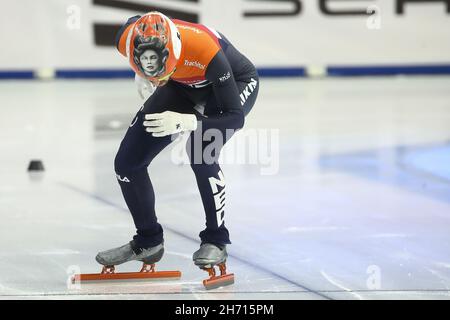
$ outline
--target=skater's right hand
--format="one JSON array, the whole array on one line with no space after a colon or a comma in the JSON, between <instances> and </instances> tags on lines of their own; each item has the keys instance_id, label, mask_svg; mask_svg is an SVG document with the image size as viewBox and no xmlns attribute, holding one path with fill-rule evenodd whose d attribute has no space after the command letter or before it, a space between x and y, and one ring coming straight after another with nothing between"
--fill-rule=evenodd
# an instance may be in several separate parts
<instances>
[{"instance_id":1,"label":"skater's right hand","mask_svg":"<svg viewBox=\"0 0 450 320\"><path fill-rule=\"evenodd\" d=\"M153 94L157 87L151 82L141 77L137 74L135 76L135 83L137 87L138 92L140 96L143 100L146 100Z\"/></svg>"},{"instance_id":2,"label":"skater's right hand","mask_svg":"<svg viewBox=\"0 0 450 320\"><path fill-rule=\"evenodd\" d=\"M187 114L179 113L171 111L165 111L161 113L155 113L145 114L145 120L142 124L146 127L146 131L150 133L155 137L162 137L170 135L184 131L195 131L197 128L197 117L193 114Z\"/></svg>"}]
</instances>

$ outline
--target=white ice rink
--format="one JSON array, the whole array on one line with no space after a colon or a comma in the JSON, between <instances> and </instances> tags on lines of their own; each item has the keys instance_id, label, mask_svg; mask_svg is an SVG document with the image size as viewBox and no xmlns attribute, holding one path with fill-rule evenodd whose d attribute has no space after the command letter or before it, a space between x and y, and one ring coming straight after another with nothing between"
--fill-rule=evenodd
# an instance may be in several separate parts
<instances>
[{"instance_id":1,"label":"white ice rink","mask_svg":"<svg viewBox=\"0 0 450 320\"><path fill-rule=\"evenodd\" d=\"M190 258L199 245L198 233L204 228L203 209L193 173L188 165L174 163L175 151L169 147L155 159L149 169L157 197L157 214L165 230L166 255L156 267L160 270L179 269L183 275L179 281L170 281L84 285L79 288L66 285L70 272L78 269L85 273L99 272L100 268L93 258L99 251L125 244L134 235L134 226L123 199L113 169L114 157L126 128L141 105L132 80L0 81L0 299L389 299L450 299L450 77L358 78L308 80L262 79L258 101L248 118L242 135L249 132L262 150L255 159L247 158L244 165L227 161L222 167L227 180L226 220L233 244L229 246L228 269L236 274L236 284L206 292L200 282L208 275L194 266ZM43 176L30 176L26 171L29 161L34 158L43 160L46 171ZM118 271L138 271L140 263L130 263L118 267ZM224 153L232 155L239 149L231 145Z\"/></svg>"}]
</instances>

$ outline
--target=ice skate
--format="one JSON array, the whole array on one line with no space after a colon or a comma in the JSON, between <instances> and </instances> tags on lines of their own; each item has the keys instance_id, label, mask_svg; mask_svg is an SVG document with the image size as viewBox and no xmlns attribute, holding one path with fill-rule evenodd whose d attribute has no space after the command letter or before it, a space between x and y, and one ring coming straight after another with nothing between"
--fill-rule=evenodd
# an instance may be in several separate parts
<instances>
[{"instance_id":1,"label":"ice skate","mask_svg":"<svg viewBox=\"0 0 450 320\"><path fill-rule=\"evenodd\" d=\"M163 243L153 247L145 248L137 247L134 241L131 241L123 246L98 253L96 257L96 261L104 266L100 274L80 274L76 275L72 278L72 282L81 281L81 282L88 281L127 280L135 280L158 279L166 278L175 279L179 279L181 276L181 272L177 271L155 271L155 263L161 260L164 253L164 247ZM130 261L143 261L143 266L139 272L115 273L115 266Z\"/></svg>"},{"instance_id":2,"label":"ice skate","mask_svg":"<svg viewBox=\"0 0 450 320\"><path fill-rule=\"evenodd\" d=\"M203 284L207 290L218 288L218 287L230 285L234 283L234 274L226 274L226 260L228 256L226 249L226 246L221 247L208 243L203 243L200 247L193 255L193 260L196 265L209 273L210 278L203 281ZM220 275L216 275L216 271L215 269L216 265L220 271Z\"/></svg>"},{"instance_id":3,"label":"ice skate","mask_svg":"<svg viewBox=\"0 0 450 320\"><path fill-rule=\"evenodd\" d=\"M153 247L147 248L141 248L137 247L134 241L132 241L122 246L98 253L96 257L96 261L101 264L105 266L113 266L122 264L129 261L141 261L147 264L153 264L161 260L164 253L164 247L163 243Z\"/></svg>"}]
</instances>

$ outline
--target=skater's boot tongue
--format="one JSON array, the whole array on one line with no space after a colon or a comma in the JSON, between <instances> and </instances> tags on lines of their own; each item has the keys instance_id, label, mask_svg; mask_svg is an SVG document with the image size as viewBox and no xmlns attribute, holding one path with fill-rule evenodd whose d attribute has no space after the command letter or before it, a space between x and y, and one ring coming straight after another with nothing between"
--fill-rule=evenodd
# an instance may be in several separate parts
<instances>
[{"instance_id":1,"label":"skater's boot tongue","mask_svg":"<svg viewBox=\"0 0 450 320\"><path fill-rule=\"evenodd\" d=\"M131 242L130 240L130 244L133 251L136 255L138 255L142 253L143 249L138 246L137 245L135 241L136 240L132 240Z\"/></svg>"}]
</instances>

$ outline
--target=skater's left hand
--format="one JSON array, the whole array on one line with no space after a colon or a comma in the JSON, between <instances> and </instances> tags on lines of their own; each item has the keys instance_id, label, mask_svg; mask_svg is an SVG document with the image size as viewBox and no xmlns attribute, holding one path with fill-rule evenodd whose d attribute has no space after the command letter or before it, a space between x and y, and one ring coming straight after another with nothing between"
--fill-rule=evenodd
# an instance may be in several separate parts
<instances>
[{"instance_id":1,"label":"skater's left hand","mask_svg":"<svg viewBox=\"0 0 450 320\"><path fill-rule=\"evenodd\" d=\"M135 83L137 87L138 92L140 96L143 100L147 100L154 92L156 90L157 86L148 80L141 77L137 74L135 76Z\"/></svg>"},{"instance_id":2,"label":"skater's left hand","mask_svg":"<svg viewBox=\"0 0 450 320\"><path fill-rule=\"evenodd\" d=\"M195 115L191 114L185 114L169 111L164 112L160 113L145 114L145 120L149 120L142 123L146 127L146 131L150 133L155 137L161 137L165 136L170 135L184 131L192 131L196 130L197 126L197 119Z\"/></svg>"}]
</instances>

